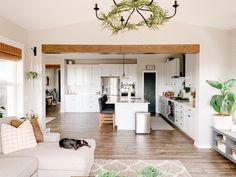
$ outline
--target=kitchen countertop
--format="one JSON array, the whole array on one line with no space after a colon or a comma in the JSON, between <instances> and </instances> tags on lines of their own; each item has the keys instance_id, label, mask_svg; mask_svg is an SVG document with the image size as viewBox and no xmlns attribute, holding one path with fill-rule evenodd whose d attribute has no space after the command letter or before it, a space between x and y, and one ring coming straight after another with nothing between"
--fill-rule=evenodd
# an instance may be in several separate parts
<instances>
[{"instance_id":1,"label":"kitchen countertop","mask_svg":"<svg viewBox=\"0 0 236 177\"><path fill-rule=\"evenodd\" d=\"M195 105L191 104L193 103L181 101L175 100L161 96L164 98L173 102L179 103L184 105L185 106L195 109Z\"/></svg>"},{"instance_id":2,"label":"kitchen countertop","mask_svg":"<svg viewBox=\"0 0 236 177\"><path fill-rule=\"evenodd\" d=\"M106 103L107 104L123 103L143 103L150 104L147 100L140 98L133 98L129 99L125 97L115 96L110 96Z\"/></svg>"}]
</instances>

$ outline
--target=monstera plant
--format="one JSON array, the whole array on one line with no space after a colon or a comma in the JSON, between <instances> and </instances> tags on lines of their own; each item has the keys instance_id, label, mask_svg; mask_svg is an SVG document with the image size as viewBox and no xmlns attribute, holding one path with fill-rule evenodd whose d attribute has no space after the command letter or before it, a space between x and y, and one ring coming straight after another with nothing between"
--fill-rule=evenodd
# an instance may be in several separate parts
<instances>
[{"instance_id":1,"label":"monstera plant","mask_svg":"<svg viewBox=\"0 0 236 177\"><path fill-rule=\"evenodd\" d=\"M232 92L232 88L235 84L236 80L235 79L231 79L225 82L213 81L207 80L206 82L211 86L219 91L218 94L212 96L210 103L210 104L217 113L218 114L214 114L214 122L215 128L221 129L228 130L232 127L233 123L232 118L232 113L233 115L235 109L235 105L236 95Z\"/></svg>"}]
</instances>

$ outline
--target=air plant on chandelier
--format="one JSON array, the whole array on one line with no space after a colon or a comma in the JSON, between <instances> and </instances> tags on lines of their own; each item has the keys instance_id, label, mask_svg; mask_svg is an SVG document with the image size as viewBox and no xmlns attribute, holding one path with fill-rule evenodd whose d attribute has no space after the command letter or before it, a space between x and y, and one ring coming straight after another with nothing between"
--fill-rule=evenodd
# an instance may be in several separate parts
<instances>
[{"instance_id":1,"label":"air plant on chandelier","mask_svg":"<svg viewBox=\"0 0 236 177\"><path fill-rule=\"evenodd\" d=\"M96 16L98 19L103 21L103 25L105 28L109 28L113 33L117 33L122 32L126 30L135 30L142 26L146 25L149 28L154 29L158 29L159 26L171 18L174 17L177 12L177 7L179 6L176 0L173 6L175 10L173 15L169 16L168 16L167 12L163 9L153 0L122 0L122 1L118 3L114 0L113 1L114 5L112 7L111 11L106 14L102 12L101 11L98 15L99 8L97 4L96 3L94 8ZM140 17L141 20L135 22L135 21L131 20L131 17L135 14Z\"/></svg>"}]
</instances>

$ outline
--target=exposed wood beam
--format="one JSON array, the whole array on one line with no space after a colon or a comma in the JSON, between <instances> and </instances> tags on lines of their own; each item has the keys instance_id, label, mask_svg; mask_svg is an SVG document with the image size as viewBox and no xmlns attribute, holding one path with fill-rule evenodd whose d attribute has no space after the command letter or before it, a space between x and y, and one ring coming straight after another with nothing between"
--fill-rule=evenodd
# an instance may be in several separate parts
<instances>
[{"instance_id":1,"label":"exposed wood beam","mask_svg":"<svg viewBox=\"0 0 236 177\"><path fill-rule=\"evenodd\" d=\"M46 68L47 69L60 69L60 65L48 65L47 63Z\"/></svg>"},{"instance_id":2,"label":"exposed wood beam","mask_svg":"<svg viewBox=\"0 0 236 177\"><path fill-rule=\"evenodd\" d=\"M147 54L145 53L152 54L170 54L179 53L196 54L200 52L200 45L198 44L173 44L167 45L169 44L151 45L82 45L54 44L43 44L42 47L42 52L46 54L67 53L76 53L74 52L83 53L107 53L124 54L122 53L129 54Z\"/></svg>"}]
</instances>

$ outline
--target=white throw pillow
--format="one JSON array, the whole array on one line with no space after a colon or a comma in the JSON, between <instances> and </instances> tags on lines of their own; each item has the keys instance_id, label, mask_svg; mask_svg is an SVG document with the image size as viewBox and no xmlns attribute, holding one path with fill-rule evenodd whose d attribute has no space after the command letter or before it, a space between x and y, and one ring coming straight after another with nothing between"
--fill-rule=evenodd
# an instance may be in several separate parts
<instances>
[{"instance_id":1,"label":"white throw pillow","mask_svg":"<svg viewBox=\"0 0 236 177\"><path fill-rule=\"evenodd\" d=\"M17 128L14 127L10 125L4 124L1 125L1 129L2 147L2 152L5 154L28 148L32 148L38 145L36 141L31 123L28 120L23 123Z\"/></svg>"}]
</instances>

